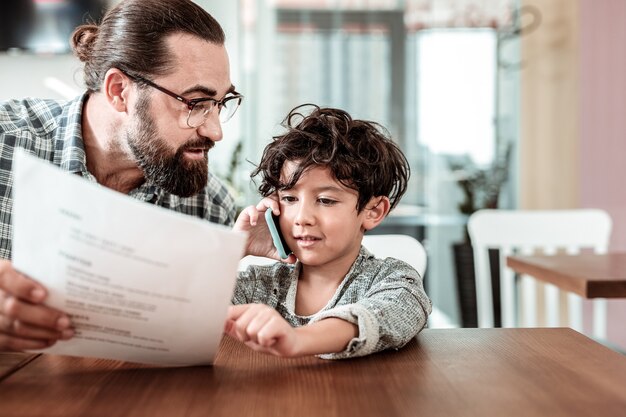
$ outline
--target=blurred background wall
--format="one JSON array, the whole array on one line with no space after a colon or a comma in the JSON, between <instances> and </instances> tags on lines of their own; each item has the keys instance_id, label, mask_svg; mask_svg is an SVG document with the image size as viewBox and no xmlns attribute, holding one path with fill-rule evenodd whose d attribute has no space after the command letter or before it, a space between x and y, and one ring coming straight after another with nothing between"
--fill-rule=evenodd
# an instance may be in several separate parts
<instances>
[{"instance_id":1,"label":"blurred background wall","mask_svg":"<svg viewBox=\"0 0 626 417\"><path fill-rule=\"evenodd\" d=\"M531 209L586 208L601 208L609 212L614 223L610 251L626 251L626 194L623 189L623 179L626 174L626 120L623 116L626 112L626 53L622 46L626 40L626 30L621 22L626 18L626 2L611 0L553 0L548 2L540 0L523 0L521 4L538 8L542 14L542 26L522 41L522 61L526 63L521 76L521 118L520 207ZM608 339L620 346L626 347L626 333L621 321L626 314L626 301L608 300ZM590 328L591 306L586 302L586 327Z\"/></svg>"},{"instance_id":2,"label":"blurred background wall","mask_svg":"<svg viewBox=\"0 0 626 417\"><path fill-rule=\"evenodd\" d=\"M228 181L242 206L257 200L255 187L248 176L264 145L281 130L280 121L293 106L306 102L347 109L354 117L374 120L386 126L407 155L412 166L412 181L402 205L378 231L412 234L424 243L430 256L425 286L434 303L459 325L464 321L453 247L464 240L466 217L480 207L544 209L594 207L607 209L615 221L611 250L626 250L626 195L620 186L624 166L624 112L625 54L620 46L626 35L622 22L626 16L626 4L617 0L374 0L196 0L222 23L226 32L234 84L246 96L241 111L225 128L225 140L211 152L211 168ZM103 8L118 1L16 0L0 3L0 100L28 96L70 98L83 91L80 63L68 52L66 39L71 28L89 16L96 20ZM617 321L626 311L625 302L609 301L609 340L626 348L626 333Z\"/></svg>"}]
</instances>

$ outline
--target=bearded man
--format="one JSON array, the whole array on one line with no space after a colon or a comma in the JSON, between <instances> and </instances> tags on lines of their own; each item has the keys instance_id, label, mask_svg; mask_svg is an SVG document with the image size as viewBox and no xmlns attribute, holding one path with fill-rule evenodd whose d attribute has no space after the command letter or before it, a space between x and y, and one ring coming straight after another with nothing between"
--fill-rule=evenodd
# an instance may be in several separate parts
<instances>
[{"instance_id":1,"label":"bearded man","mask_svg":"<svg viewBox=\"0 0 626 417\"><path fill-rule=\"evenodd\" d=\"M224 46L225 37L221 26L210 14L190 0L122 0L107 12L100 23L78 26L71 38L73 52L84 64L85 93L70 102L38 99L11 100L0 104L0 350L42 349L74 335L70 318L66 313L45 306L46 288L14 269L11 262L12 238L12 163L15 150L20 148L67 171L139 200L219 224L232 225L235 217L235 202L224 185L209 172L207 152L222 139L222 124L230 119L241 103L242 97L231 83L228 54ZM267 254L271 245L268 235L264 245L259 238L255 246ZM246 254L255 254L247 248Z\"/></svg>"}]
</instances>

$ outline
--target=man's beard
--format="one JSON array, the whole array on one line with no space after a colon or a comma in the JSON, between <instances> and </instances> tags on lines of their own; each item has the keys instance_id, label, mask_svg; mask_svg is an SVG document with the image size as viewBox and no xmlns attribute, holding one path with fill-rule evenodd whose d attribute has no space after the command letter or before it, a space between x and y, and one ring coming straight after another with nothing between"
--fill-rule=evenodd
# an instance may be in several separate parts
<instances>
[{"instance_id":1,"label":"man's beard","mask_svg":"<svg viewBox=\"0 0 626 417\"><path fill-rule=\"evenodd\" d=\"M198 160L185 160L184 153L187 149L210 148L215 144L209 139L201 137L183 145L173 153L165 140L158 136L156 130L156 124L148 111L149 102L145 95L141 95L136 105L137 123L134 128L126 132L127 142L133 155L141 168L147 181L153 183L171 193L183 197L187 197L197 194L206 186L208 179L208 157L205 153L204 158Z\"/></svg>"}]
</instances>

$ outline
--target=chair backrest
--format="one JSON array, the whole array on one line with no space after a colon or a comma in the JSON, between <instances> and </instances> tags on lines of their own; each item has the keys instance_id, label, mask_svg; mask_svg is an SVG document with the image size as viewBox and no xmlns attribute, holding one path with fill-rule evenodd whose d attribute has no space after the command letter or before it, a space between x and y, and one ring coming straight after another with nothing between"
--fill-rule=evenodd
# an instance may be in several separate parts
<instances>
[{"instance_id":1,"label":"chair backrest","mask_svg":"<svg viewBox=\"0 0 626 417\"><path fill-rule=\"evenodd\" d=\"M417 270L420 276L424 277L427 265L427 255L425 250L421 243L411 236L398 234L388 234L386 235L366 235L363 241L363 245L378 258L392 257L403 261L410 265Z\"/></svg>"},{"instance_id":2,"label":"chair backrest","mask_svg":"<svg viewBox=\"0 0 626 417\"><path fill-rule=\"evenodd\" d=\"M426 252L421 243L411 236L396 234L389 234L387 235L368 235L364 236L363 245L378 258L394 257L407 263L417 270L423 278L427 264L427 259ZM243 270L249 265L262 265L276 262L275 260L262 257L246 256L239 262L239 270Z\"/></svg>"},{"instance_id":3,"label":"chair backrest","mask_svg":"<svg viewBox=\"0 0 626 417\"><path fill-rule=\"evenodd\" d=\"M591 248L597 253L605 253L608 247L612 224L611 218L605 211L594 209L578 209L574 210L480 210L471 215L468 221L468 231L473 247L479 327L494 327L491 278L489 267L488 249L497 248L500 252L500 284L503 309L512 308L513 300L513 272L505 266L506 256L516 253L529 254L539 251L549 255L561 251L572 254L577 253L584 248ZM510 313L505 319L503 312L503 327L512 327L514 323Z\"/></svg>"}]
</instances>

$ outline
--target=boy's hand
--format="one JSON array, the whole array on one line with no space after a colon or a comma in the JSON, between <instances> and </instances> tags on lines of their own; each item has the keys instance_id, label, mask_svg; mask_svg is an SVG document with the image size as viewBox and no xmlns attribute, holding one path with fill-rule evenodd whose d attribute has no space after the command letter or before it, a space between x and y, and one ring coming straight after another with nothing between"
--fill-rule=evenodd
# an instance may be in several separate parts
<instances>
[{"instance_id":1,"label":"boy's hand","mask_svg":"<svg viewBox=\"0 0 626 417\"><path fill-rule=\"evenodd\" d=\"M10 261L2 260L0 264L0 351L18 351L30 349L40 349L52 346L57 340L70 338L74 335L68 316L60 311L52 309L42 304L46 296L46 291L42 286L14 269Z\"/></svg>"},{"instance_id":2,"label":"boy's hand","mask_svg":"<svg viewBox=\"0 0 626 417\"><path fill-rule=\"evenodd\" d=\"M357 325L338 318L327 318L317 322L294 328L274 309L264 304L247 304L229 307L225 328L225 333L242 342L254 350L283 357L295 357L340 352L346 349L348 342L359 335L359 331Z\"/></svg>"},{"instance_id":3,"label":"boy's hand","mask_svg":"<svg viewBox=\"0 0 626 417\"><path fill-rule=\"evenodd\" d=\"M274 259L289 263L295 263L296 259L294 255L290 255L286 260L281 260L276 249L273 244L271 236L265 220L265 212L268 208L272 209L275 215L280 215L280 207L277 201L272 198L266 197L255 206L249 206L244 209L236 220L233 230L248 231L248 238L246 246L245 254L248 255L260 256Z\"/></svg>"},{"instance_id":4,"label":"boy's hand","mask_svg":"<svg viewBox=\"0 0 626 417\"><path fill-rule=\"evenodd\" d=\"M225 333L242 342L254 350L282 357L293 357L300 356L299 349L299 339L296 331L275 309L263 304L232 305L229 309L225 329Z\"/></svg>"}]
</instances>

